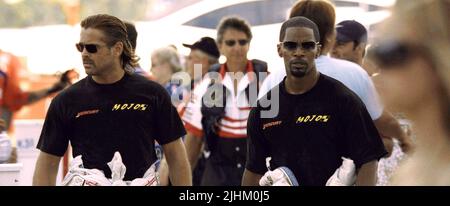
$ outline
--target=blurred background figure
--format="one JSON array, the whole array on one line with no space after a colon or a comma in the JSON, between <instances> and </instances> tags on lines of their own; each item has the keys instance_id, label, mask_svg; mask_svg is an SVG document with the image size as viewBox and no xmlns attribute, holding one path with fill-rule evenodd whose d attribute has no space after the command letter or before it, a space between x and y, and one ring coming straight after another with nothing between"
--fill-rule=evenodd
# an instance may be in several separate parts
<instances>
[{"instance_id":1,"label":"blurred background figure","mask_svg":"<svg viewBox=\"0 0 450 206\"><path fill-rule=\"evenodd\" d=\"M371 78L372 76L372 81L373 79L375 84L376 83L375 79L378 77L375 77L379 74L380 70L379 66L378 65L374 60L372 57L374 56L373 53L375 49L376 45L372 45L374 44L370 45L366 48L366 54L364 57L362 66L366 71ZM378 86L376 85L375 85L376 87Z\"/></svg>"},{"instance_id":2,"label":"blurred background figure","mask_svg":"<svg viewBox=\"0 0 450 206\"><path fill-rule=\"evenodd\" d=\"M176 49L172 46L168 46L160 48L153 51L151 55L151 79L155 81L164 87L171 97L172 103L177 108L182 103L185 96L185 90L182 84L182 79L180 82L172 81L175 73L182 71L179 55ZM170 185L169 178L169 169L165 158L162 154L163 154L162 148L159 144L155 144L155 149L158 155L159 154L158 158L162 160L159 169L161 185L164 186Z\"/></svg>"},{"instance_id":3,"label":"blurred background figure","mask_svg":"<svg viewBox=\"0 0 450 206\"><path fill-rule=\"evenodd\" d=\"M380 76L383 86L382 95L387 107L391 108L395 111L403 112L412 123L416 144L415 150L400 166L392 178L391 185L450 185L450 70L450 12L450 0L433 0L415 1L397 0L391 19L385 25L382 42L380 42L374 53L375 58L380 66L381 71Z\"/></svg>"},{"instance_id":4,"label":"blurred background figure","mask_svg":"<svg viewBox=\"0 0 450 206\"><path fill-rule=\"evenodd\" d=\"M216 43L214 39L209 37L203 37L193 44L183 44L183 46L192 49L186 59L186 72L190 75L191 79L191 89L195 88L195 83L198 83L211 66L217 63L220 56L220 53L217 47ZM194 71L195 65L201 66L201 74L195 74L199 76L194 76Z\"/></svg>"},{"instance_id":5,"label":"blurred background figure","mask_svg":"<svg viewBox=\"0 0 450 206\"><path fill-rule=\"evenodd\" d=\"M135 51L137 46L137 41L138 33L134 24L130 22L125 21L124 23L126 27L127 31L128 39L130 41L133 51ZM135 72L134 70L135 73L143 76L149 79L152 79L150 73L144 70L139 63L138 63L136 67L134 68Z\"/></svg>"},{"instance_id":6,"label":"blurred background figure","mask_svg":"<svg viewBox=\"0 0 450 206\"><path fill-rule=\"evenodd\" d=\"M192 99L188 104L182 118L188 133L185 140L188 156L192 168L195 167L202 151L205 147L209 150L210 155L205 164L205 168L201 182L201 186L239 186L242 179L245 163L247 145L246 141L247 137L246 131L251 102L256 100L250 95L250 86L257 86L264 79L251 78L251 74L267 71L267 63L257 60L249 60L247 56L250 48L250 43L253 37L250 24L245 19L235 16L223 17L217 28L217 35L216 40L220 53L226 57L226 63L213 65L209 70L216 73L220 81L213 83L214 73L208 74L193 91ZM215 98L210 97L216 86L222 93ZM208 99L213 99L219 103L212 106L206 106Z\"/></svg>"},{"instance_id":7,"label":"blurred background figure","mask_svg":"<svg viewBox=\"0 0 450 206\"><path fill-rule=\"evenodd\" d=\"M10 138L9 137L6 133L5 128L5 121L2 119L0 119L0 164L4 163L8 163L8 162L10 159L12 151L12 147Z\"/></svg>"},{"instance_id":8,"label":"blurred background figure","mask_svg":"<svg viewBox=\"0 0 450 206\"><path fill-rule=\"evenodd\" d=\"M211 66L219 62L220 53L217 47L216 41L210 37L203 37L193 44L183 44L183 46L192 49L186 59L186 72L190 75L191 79L190 89L191 93L195 88L201 81L203 77L208 71ZM209 156L209 152L203 148L200 156L195 167L192 174L193 186L200 186L204 171L205 167L206 160ZM187 99L185 100L180 113L180 116L183 116L185 110L185 106L190 100L190 93ZM194 68L198 67L201 66L201 74L197 74L194 72Z\"/></svg>"},{"instance_id":9,"label":"blurred background figure","mask_svg":"<svg viewBox=\"0 0 450 206\"><path fill-rule=\"evenodd\" d=\"M398 139L382 136L382 139L385 146L389 153L387 157L380 159L379 164L378 171L378 175L377 186L385 186L389 184L389 180L396 169L405 156L404 152L400 146L401 142L398 141ZM375 58L373 53L377 50L377 44L370 44L366 49L366 54L364 57L362 66L366 71L369 75L373 81L376 89L381 97L384 96L382 93L386 89L380 88L386 85L383 85L379 74L380 72L380 67ZM385 108L393 113L388 113L395 118L401 130L403 130L404 135L408 137L410 144L413 145L413 140L410 121L406 118L404 114L393 110L389 108ZM410 154L413 150L409 152Z\"/></svg>"},{"instance_id":10,"label":"blurred background figure","mask_svg":"<svg viewBox=\"0 0 450 206\"><path fill-rule=\"evenodd\" d=\"M366 28L358 22L354 20L346 20L341 22L336 25L336 40L333 48L331 54L332 57L347 60L353 62L357 64L362 65L364 54L365 56L365 51L367 43L368 37Z\"/></svg>"},{"instance_id":11,"label":"blurred background figure","mask_svg":"<svg viewBox=\"0 0 450 206\"><path fill-rule=\"evenodd\" d=\"M368 65L362 63L367 61L371 58L366 58L366 49L368 42L368 33L365 27L360 23L354 20L346 20L336 24L336 39L331 54L332 57L349 61L357 64L363 68L368 74L373 81L376 77L369 73L369 70L376 66L372 61L371 68L364 68ZM407 132L403 130L400 124L389 111L385 110L380 118L387 123L381 128L385 129L379 131L383 142L389 154L387 157L380 159L378 170L378 181L377 185L386 185L391 174L398 164L403 155L399 144L395 143L395 139L399 139L402 142L407 142L407 145L412 145ZM374 81L375 88L377 88L377 86ZM396 155L392 155L394 150Z\"/></svg>"},{"instance_id":12,"label":"blurred background figure","mask_svg":"<svg viewBox=\"0 0 450 206\"><path fill-rule=\"evenodd\" d=\"M187 105L191 99L191 93L201 81L203 77L208 71L210 67L218 62L218 58L220 57L220 53L217 47L216 43L214 39L209 37L202 37L201 39L192 44L188 44L184 43L183 46L192 49L187 57L185 64L186 72L189 76L191 80L189 85L183 86L186 92L187 92L184 96L183 101L178 105L177 109L179 112L180 116L183 116ZM196 166L192 168L193 182L193 186L199 186L202 178L206 160L209 156L209 152L202 149L203 151L197 161ZM169 172L165 160L163 160L161 164L159 172L160 176L161 185L169 185ZM193 69L197 67L200 67L199 73L195 73Z\"/></svg>"},{"instance_id":13,"label":"blurred background figure","mask_svg":"<svg viewBox=\"0 0 450 206\"><path fill-rule=\"evenodd\" d=\"M0 119L0 133L4 131L5 131L6 127L6 122L2 119Z\"/></svg>"},{"instance_id":14,"label":"blurred background figure","mask_svg":"<svg viewBox=\"0 0 450 206\"><path fill-rule=\"evenodd\" d=\"M172 98L172 102L176 107L180 103L183 98L183 93L182 82L175 83L171 81L174 74L178 72L182 71L179 55L176 50L172 47L168 46L169 47L164 47L154 50L151 55L151 60L152 64L151 69L152 78L166 89L171 97L179 97L177 101L173 102L174 98Z\"/></svg>"},{"instance_id":15,"label":"blurred background figure","mask_svg":"<svg viewBox=\"0 0 450 206\"><path fill-rule=\"evenodd\" d=\"M371 77L375 76L379 71L379 69L375 62L371 61L369 53L373 51L373 46L368 41L368 31L362 24L357 21L353 20L346 20L341 22L336 25L336 40L333 48L331 52L331 56L335 58L342 59L353 62L361 66L368 74Z\"/></svg>"},{"instance_id":16,"label":"blurred background figure","mask_svg":"<svg viewBox=\"0 0 450 206\"><path fill-rule=\"evenodd\" d=\"M63 73L58 81L48 88L36 91L22 91L19 85L20 85L19 73L22 68L22 66L18 57L10 53L0 50L0 118L4 120L3 129L9 132L12 131L13 115L25 105L34 103L48 96L52 95L70 85L78 78L78 74L74 69L68 70ZM17 162L17 150L15 147L15 143L13 140L13 148L10 160L7 162L12 163Z\"/></svg>"}]
</instances>

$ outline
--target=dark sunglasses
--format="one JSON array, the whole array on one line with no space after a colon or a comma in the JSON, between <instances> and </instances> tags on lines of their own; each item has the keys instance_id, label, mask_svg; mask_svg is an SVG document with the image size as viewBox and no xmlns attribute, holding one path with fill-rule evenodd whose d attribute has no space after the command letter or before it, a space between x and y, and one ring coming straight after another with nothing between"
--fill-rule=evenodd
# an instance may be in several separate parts
<instances>
[{"instance_id":1,"label":"dark sunglasses","mask_svg":"<svg viewBox=\"0 0 450 206\"><path fill-rule=\"evenodd\" d=\"M236 40L226 40L224 41L227 46L232 47L233 47L236 43ZM239 44L239 45L243 46L249 43L249 41L245 39L239 39L241 40L237 40L237 41Z\"/></svg>"},{"instance_id":2,"label":"dark sunglasses","mask_svg":"<svg viewBox=\"0 0 450 206\"><path fill-rule=\"evenodd\" d=\"M388 66L394 66L403 64L413 57L419 54L427 55L427 49L422 47L402 42L388 41L390 42L386 42L376 45L372 48L372 52L369 57L373 58L380 66L380 68L385 68Z\"/></svg>"},{"instance_id":3,"label":"dark sunglasses","mask_svg":"<svg viewBox=\"0 0 450 206\"><path fill-rule=\"evenodd\" d=\"M284 41L283 43L282 41L283 48L284 48L289 51L296 51L299 47L305 50L309 51L315 49L317 44L319 44L318 42L310 41L300 43L289 41Z\"/></svg>"},{"instance_id":4,"label":"dark sunglasses","mask_svg":"<svg viewBox=\"0 0 450 206\"><path fill-rule=\"evenodd\" d=\"M83 51L85 48L87 52L91 53L95 53L97 52L99 47L101 47L100 45L94 44L88 44L78 43L77 42L76 47L79 52L83 52Z\"/></svg>"}]
</instances>

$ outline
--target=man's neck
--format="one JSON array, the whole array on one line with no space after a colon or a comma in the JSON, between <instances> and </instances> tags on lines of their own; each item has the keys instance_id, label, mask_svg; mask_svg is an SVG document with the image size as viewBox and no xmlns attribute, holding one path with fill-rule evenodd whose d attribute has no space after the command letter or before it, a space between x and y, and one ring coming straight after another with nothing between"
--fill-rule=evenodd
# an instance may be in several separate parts
<instances>
[{"instance_id":1,"label":"man's neck","mask_svg":"<svg viewBox=\"0 0 450 206\"><path fill-rule=\"evenodd\" d=\"M227 61L226 64L227 68L227 72L245 72L248 60L244 60L242 61Z\"/></svg>"},{"instance_id":2,"label":"man's neck","mask_svg":"<svg viewBox=\"0 0 450 206\"><path fill-rule=\"evenodd\" d=\"M332 47L333 46L329 45L329 43L325 42L323 46L322 44L321 52L320 55L324 55L327 56L330 51L331 51Z\"/></svg>"},{"instance_id":3,"label":"man's neck","mask_svg":"<svg viewBox=\"0 0 450 206\"><path fill-rule=\"evenodd\" d=\"M295 77L292 75L287 75L286 79L285 84L286 91L290 94L296 95L303 94L307 92L313 88L316 84L319 78L320 74L315 68L314 71L312 71L305 76L301 78Z\"/></svg>"},{"instance_id":4,"label":"man's neck","mask_svg":"<svg viewBox=\"0 0 450 206\"><path fill-rule=\"evenodd\" d=\"M363 65L362 59L361 59L356 62L355 63L362 67Z\"/></svg>"},{"instance_id":5,"label":"man's neck","mask_svg":"<svg viewBox=\"0 0 450 206\"><path fill-rule=\"evenodd\" d=\"M125 70L119 67L120 68L117 68L107 72L107 74L97 75L92 75L92 78L96 83L101 84L111 84L116 82L120 80L125 74Z\"/></svg>"},{"instance_id":6,"label":"man's neck","mask_svg":"<svg viewBox=\"0 0 450 206\"><path fill-rule=\"evenodd\" d=\"M350 60L344 59L342 60L346 60L354 63L360 66L361 68L363 66L362 61L362 59L355 59L357 60L354 59Z\"/></svg>"}]
</instances>

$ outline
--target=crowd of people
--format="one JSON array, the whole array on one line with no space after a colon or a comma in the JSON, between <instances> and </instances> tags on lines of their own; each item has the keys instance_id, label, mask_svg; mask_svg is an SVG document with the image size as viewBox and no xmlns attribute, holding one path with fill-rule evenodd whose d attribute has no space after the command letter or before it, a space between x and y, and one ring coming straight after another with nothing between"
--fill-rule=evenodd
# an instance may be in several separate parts
<instances>
[{"instance_id":1,"label":"crowd of people","mask_svg":"<svg viewBox=\"0 0 450 206\"><path fill-rule=\"evenodd\" d=\"M19 64L13 55L0 51L1 116L0 129L7 130L10 124L10 113L53 93L59 92L49 107L37 147L40 151L33 179L33 185L55 185L59 162L70 144L74 157L81 156L83 169L99 169L105 178L116 178L110 160L119 153L127 172L120 177L126 182L149 177L148 170L158 162L158 185L231 186L277 185L277 177L290 185L310 186L338 185L450 185L450 59L450 26L449 19L450 0L411 1L397 0L390 17L384 22L375 40L369 41L367 28L353 19L336 23L335 5L325 0L300 0L292 5L288 19L284 21L279 31L279 43L275 45L285 68L271 68L271 74L264 59L248 59L247 54L251 48L252 30L247 20L237 16L225 16L217 26L217 37L199 37L198 42L182 44L191 50L183 62L175 46L171 45L152 51L150 68L140 68L135 52L138 32L132 23L104 14L92 15L82 20L80 38L75 48L80 52L87 76L76 83L70 82L67 71L52 88L36 92L21 92L14 71ZM354 168L345 179L335 175L346 169L350 161ZM274 175L279 168L283 171L290 171L288 175ZM404 125L402 119L406 119L412 124ZM221 54L227 61L219 63Z\"/></svg>"}]
</instances>

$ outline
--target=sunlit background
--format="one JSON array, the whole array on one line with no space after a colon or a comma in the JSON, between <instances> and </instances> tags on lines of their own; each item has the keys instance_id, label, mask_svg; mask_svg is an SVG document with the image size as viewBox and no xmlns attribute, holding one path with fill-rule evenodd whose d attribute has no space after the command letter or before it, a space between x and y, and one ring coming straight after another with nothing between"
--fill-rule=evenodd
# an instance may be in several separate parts
<instances>
[{"instance_id":1,"label":"sunlit background","mask_svg":"<svg viewBox=\"0 0 450 206\"><path fill-rule=\"evenodd\" d=\"M289 8L294 4L296 0L94 0L0 0L0 50L13 53L19 57L23 64L23 68L20 72L20 87L27 92L50 87L58 78L56 74L71 68L76 68L83 78L85 75L81 60L81 56L75 48L75 43L79 42L80 21L86 17L94 14L105 13L113 15L127 21L135 23L138 31L137 51L142 68L150 72L150 54L154 49L169 45L176 46L182 58L189 53L189 49L182 46L182 43L193 43L205 35L215 38L216 34L215 28L222 17L230 15L238 15L248 20L252 26L253 38L248 56L252 59L257 58L268 62L270 72L283 67L283 61L278 56L276 49L281 22L285 20L289 12ZM31 185L32 176L38 152L36 146L47 109L51 101L51 96L33 104L23 107L20 111L15 113L15 134L10 134L17 139L17 146L19 154L19 162L23 163L19 185ZM375 28L383 20L390 15L389 6L394 4L396 0L333 0L336 6L337 22L354 19L362 23L369 31L369 41L377 36ZM62 168L57 179L62 180Z\"/></svg>"},{"instance_id":2,"label":"sunlit background","mask_svg":"<svg viewBox=\"0 0 450 206\"><path fill-rule=\"evenodd\" d=\"M268 61L270 70L282 66L281 60L276 56L276 45L280 23L285 20L289 9L296 0L98 0L94 1L88 0L0 0L0 49L13 53L21 57L28 72L35 74L51 74L71 68L76 68L83 74L83 68L80 60L80 56L75 49L74 44L78 41L80 28L79 23L82 19L92 14L107 13L135 23L139 34L138 39L137 53L141 60L141 64L144 69L150 70L150 53L156 48L172 44L177 47L181 55L185 55L190 51L183 47L181 43L192 43L204 36L216 37L215 28L221 17L229 15L237 15L245 18L252 24L254 36L249 53L249 58L256 58ZM373 27L389 15L388 7L393 4L396 0L334 0L337 10L337 22L349 19L354 19L364 24L370 31L370 38L375 35Z\"/></svg>"},{"instance_id":3,"label":"sunlit background","mask_svg":"<svg viewBox=\"0 0 450 206\"><path fill-rule=\"evenodd\" d=\"M182 42L191 44L204 36L216 37L215 27L224 16L235 15L240 16L248 20L252 26L253 38L248 55L250 59L260 59L268 62L270 72L284 67L283 62L278 56L276 49L281 23L287 18L290 8L297 0L95 0L0 0L0 50L13 53L22 60L23 68L19 73L21 81L20 85L24 91L35 90L48 87L57 78L57 74L69 69L74 68L79 72L81 77L85 76L80 53L76 50L74 45L79 41L80 21L90 15L104 13L114 15L124 20L135 23L138 31L138 36L136 53L140 58L141 67L145 70L150 72L150 56L152 51L158 48L170 45L176 46L183 62L184 56L189 53L189 49L182 46ZM390 15L389 7L394 4L396 0L332 0L336 7L337 23L343 20L353 19L362 23L369 31L369 41L376 36L376 28L384 19ZM25 107L16 114L17 119L43 119L47 108L50 102L50 97L45 100ZM221 62L225 61L223 56Z\"/></svg>"}]
</instances>

